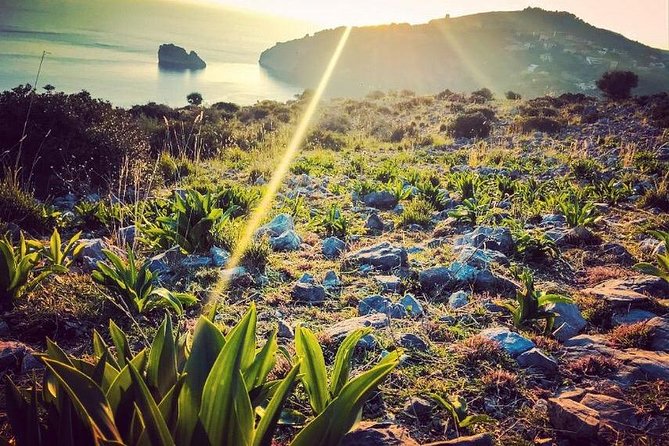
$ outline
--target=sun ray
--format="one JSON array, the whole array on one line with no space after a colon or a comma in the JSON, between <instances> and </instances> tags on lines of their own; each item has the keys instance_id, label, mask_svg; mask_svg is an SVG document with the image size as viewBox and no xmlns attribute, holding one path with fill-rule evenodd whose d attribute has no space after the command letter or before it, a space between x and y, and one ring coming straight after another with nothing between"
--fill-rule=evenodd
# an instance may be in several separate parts
<instances>
[{"instance_id":1,"label":"sun ray","mask_svg":"<svg viewBox=\"0 0 669 446\"><path fill-rule=\"evenodd\" d=\"M231 273L240 263L247 248L252 241L256 231L271 208L274 199L280 188L293 160L297 155L322 97L328 85L338 61L342 53L351 32L352 27L345 27L337 45L316 89L313 94L305 111L300 120L278 165L274 171L259 205L255 208L246 224L226 265L227 274L221 274L217 282L209 293L204 304L208 304L214 296L218 296L227 290L231 279Z\"/></svg>"}]
</instances>

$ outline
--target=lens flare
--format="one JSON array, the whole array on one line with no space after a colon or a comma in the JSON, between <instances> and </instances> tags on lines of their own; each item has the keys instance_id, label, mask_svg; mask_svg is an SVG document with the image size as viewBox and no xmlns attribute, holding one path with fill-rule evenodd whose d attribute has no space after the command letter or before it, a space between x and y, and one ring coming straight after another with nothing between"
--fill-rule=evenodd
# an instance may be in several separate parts
<instances>
[{"instance_id":1,"label":"lens flare","mask_svg":"<svg viewBox=\"0 0 669 446\"><path fill-rule=\"evenodd\" d=\"M305 138L307 131L344 48L351 32L351 28L346 26L318 85L304 113L301 118L295 131L278 165L272 175L271 179L259 204L252 213L226 265L227 273L221 275L207 297L205 304L209 303L213 297L222 293L228 288L233 270L239 265L247 248L253 240L254 234L271 208L273 201L281 186L285 177Z\"/></svg>"}]
</instances>

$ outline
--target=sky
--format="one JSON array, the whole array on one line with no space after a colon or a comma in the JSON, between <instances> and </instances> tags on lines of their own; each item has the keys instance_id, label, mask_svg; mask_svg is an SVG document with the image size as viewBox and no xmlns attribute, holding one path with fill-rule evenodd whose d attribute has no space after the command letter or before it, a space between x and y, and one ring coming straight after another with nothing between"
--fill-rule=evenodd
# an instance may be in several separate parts
<instances>
[{"instance_id":1,"label":"sky","mask_svg":"<svg viewBox=\"0 0 669 446\"><path fill-rule=\"evenodd\" d=\"M536 0L532 1L514 0L305 0L183 0L201 3L216 3L228 6L308 21L322 27L333 27L343 25L366 25L398 22L421 23L446 15L457 16L489 11L516 10L531 6L541 7L545 9L567 11L573 13L592 25L621 33L627 37L655 47L669 49L669 0Z\"/></svg>"}]
</instances>

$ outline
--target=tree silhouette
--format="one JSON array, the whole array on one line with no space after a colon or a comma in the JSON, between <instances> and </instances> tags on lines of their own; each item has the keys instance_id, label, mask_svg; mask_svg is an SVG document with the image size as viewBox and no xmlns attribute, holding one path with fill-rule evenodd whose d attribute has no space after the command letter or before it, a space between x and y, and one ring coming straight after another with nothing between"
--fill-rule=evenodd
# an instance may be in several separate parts
<instances>
[{"instance_id":1,"label":"tree silhouette","mask_svg":"<svg viewBox=\"0 0 669 446\"><path fill-rule=\"evenodd\" d=\"M187 95L187 100L189 104L197 106L201 104L203 102L203 98L201 94L198 92L193 92Z\"/></svg>"},{"instance_id":2,"label":"tree silhouette","mask_svg":"<svg viewBox=\"0 0 669 446\"><path fill-rule=\"evenodd\" d=\"M631 94L632 89L638 86L638 76L634 73L630 71L610 71L603 74L596 84L606 97L613 100L620 100L629 98Z\"/></svg>"}]
</instances>

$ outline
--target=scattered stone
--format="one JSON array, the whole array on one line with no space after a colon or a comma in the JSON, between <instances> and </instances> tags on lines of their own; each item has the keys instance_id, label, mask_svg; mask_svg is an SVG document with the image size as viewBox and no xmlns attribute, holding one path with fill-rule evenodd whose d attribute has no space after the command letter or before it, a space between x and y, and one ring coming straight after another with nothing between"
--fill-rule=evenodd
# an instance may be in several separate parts
<instances>
[{"instance_id":1,"label":"scattered stone","mask_svg":"<svg viewBox=\"0 0 669 446\"><path fill-rule=\"evenodd\" d=\"M498 327L496 328L492 328L486 329L480 332L480 335L499 343L502 348L513 357L516 357L525 352L535 347L535 343L517 333L513 332L506 328L502 327Z\"/></svg>"},{"instance_id":2,"label":"scattered stone","mask_svg":"<svg viewBox=\"0 0 669 446\"><path fill-rule=\"evenodd\" d=\"M346 247L346 243L340 239L333 236L325 239L322 243L322 252L325 257L329 259L337 258L344 252Z\"/></svg>"},{"instance_id":3,"label":"scattered stone","mask_svg":"<svg viewBox=\"0 0 669 446\"><path fill-rule=\"evenodd\" d=\"M223 269L220 273L222 280L227 281L234 286L249 286L254 283L253 278L246 268L242 266L238 266L234 268Z\"/></svg>"},{"instance_id":4,"label":"scattered stone","mask_svg":"<svg viewBox=\"0 0 669 446\"><path fill-rule=\"evenodd\" d=\"M612 320L613 325L619 325L630 324L647 321L657 316L656 314L645 310L637 309L631 309L630 311L619 313L615 313L612 317L611 322Z\"/></svg>"},{"instance_id":5,"label":"scattered stone","mask_svg":"<svg viewBox=\"0 0 669 446\"><path fill-rule=\"evenodd\" d=\"M367 218L365 224L365 228L369 234L373 234L383 232L385 228L385 225L383 221L376 212L372 212Z\"/></svg>"},{"instance_id":6,"label":"scattered stone","mask_svg":"<svg viewBox=\"0 0 669 446\"><path fill-rule=\"evenodd\" d=\"M178 245L160 254L154 256L149 259L148 267L151 272L157 275L162 275L170 273L172 269L178 267L185 257Z\"/></svg>"},{"instance_id":7,"label":"scattered stone","mask_svg":"<svg viewBox=\"0 0 669 446\"><path fill-rule=\"evenodd\" d=\"M543 226L547 226L556 227L560 228L566 226L567 222L566 217L560 214L549 214L543 216L540 225Z\"/></svg>"},{"instance_id":8,"label":"scattered stone","mask_svg":"<svg viewBox=\"0 0 669 446\"><path fill-rule=\"evenodd\" d=\"M649 276L636 277L623 279L611 279L593 287L582 290L583 293L590 294L607 301L615 307L624 308L629 308L641 306L649 301L649 297L646 294L659 298L669 296L669 284L660 278Z\"/></svg>"},{"instance_id":9,"label":"scattered stone","mask_svg":"<svg viewBox=\"0 0 669 446\"><path fill-rule=\"evenodd\" d=\"M449 268L445 267L434 267L421 271L419 274L419 281L422 290L426 293L431 293L435 291L440 291L445 288L452 285L454 281L454 277Z\"/></svg>"},{"instance_id":10,"label":"scattered stone","mask_svg":"<svg viewBox=\"0 0 669 446\"><path fill-rule=\"evenodd\" d=\"M489 434L479 434L471 436L464 436L449 440L437 442L434 446L494 446L494 442L493 437Z\"/></svg>"},{"instance_id":11,"label":"scattered stone","mask_svg":"<svg viewBox=\"0 0 669 446\"><path fill-rule=\"evenodd\" d=\"M558 364L556 360L545 354L536 348L533 348L521 354L516 358L519 365L525 368L532 368L540 371L547 375L554 375L558 369Z\"/></svg>"},{"instance_id":12,"label":"scattered stone","mask_svg":"<svg viewBox=\"0 0 669 446\"><path fill-rule=\"evenodd\" d=\"M508 266L510 263L507 257L501 252L488 249L480 249L470 246L464 246L460 251L459 255L455 261L459 263L468 265L480 270L490 269L491 265L496 264L504 266Z\"/></svg>"},{"instance_id":13,"label":"scattered stone","mask_svg":"<svg viewBox=\"0 0 669 446\"><path fill-rule=\"evenodd\" d=\"M560 303L550 304L546 306L547 310L555 312L557 315L554 321L554 330L553 335L560 341L564 341L579 334L581 330L583 330L587 324L586 320L582 316L578 306L572 303L564 303Z\"/></svg>"},{"instance_id":14,"label":"scattered stone","mask_svg":"<svg viewBox=\"0 0 669 446\"><path fill-rule=\"evenodd\" d=\"M611 264L617 264L626 266L630 266L634 264L635 260L634 258L625 247L617 243L607 243L601 246L601 254L600 258L606 263Z\"/></svg>"},{"instance_id":15,"label":"scattered stone","mask_svg":"<svg viewBox=\"0 0 669 446\"><path fill-rule=\"evenodd\" d=\"M599 419L598 414L595 410L590 408L570 399L562 398L550 398L548 401L548 408L549 418L552 426L564 435L576 440L592 440L597 438L599 427Z\"/></svg>"},{"instance_id":16,"label":"scattered stone","mask_svg":"<svg viewBox=\"0 0 669 446\"><path fill-rule=\"evenodd\" d=\"M213 265L213 261L211 257L207 256L203 256L192 254L185 257L181 262L181 267L191 270L207 267Z\"/></svg>"},{"instance_id":17,"label":"scattered stone","mask_svg":"<svg viewBox=\"0 0 669 446\"><path fill-rule=\"evenodd\" d=\"M336 288L341 286L342 284L341 280L340 280L335 272L331 270L327 271L323 280L323 285L327 288Z\"/></svg>"},{"instance_id":18,"label":"scattered stone","mask_svg":"<svg viewBox=\"0 0 669 446\"><path fill-rule=\"evenodd\" d=\"M509 229L505 227L494 228L485 226L479 226L474 230L456 239L454 243L456 247L463 246L467 246L484 249L498 251L506 255L510 255L513 251L514 243Z\"/></svg>"},{"instance_id":19,"label":"scattered stone","mask_svg":"<svg viewBox=\"0 0 669 446\"><path fill-rule=\"evenodd\" d=\"M302 243L302 241L298 234L293 230L288 230L275 237L269 237L269 243L271 247L274 251L283 252L295 251L299 250Z\"/></svg>"},{"instance_id":20,"label":"scattered stone","mask_svg":"<svg viewBox=\"0 0 669 446\"><path fill-rule=\"evenodd\" d=\"M323 332L324 336L336 341L341 340L349 334L354 331L361 328L371 327L375 329L383 328L389 326L389 320L386 314L382 313L374 313L368 315L344 320L333 325Z\"/></svg>"},{"instance_id":21,"label":"scattered stone","mask_svg":"<svg viewBox=\"0 0 669 446\"><path fill-rule=\"evenodd\" d=\"M420 446L417 442L411 438L408 432L405 428L389 423L360 422L356 428L347 434L342 440L339 446Z\"/></svg>"},{"instance_id":22,"label":"scattered stone","mask_svg":"<svg viewBox=\"0 0 669 446\"><path fill-rule=\"evenodd\" d=\"M594 245L600 243L600 238L594 234L591 230L582 226L578 226L570 229L565 235L563 239L566 244L575 246ZM559 242L558 245L562 245Z\"/></svg>"},{"instance_id":23,"label":"scattered stone","mask_svg":"<svg viewBox=\"0 0 669 446\"><path fill-rule=\"evenodd\" d=\"M406 333L401 335L399 339L399 343L402 347L413 350L424 351L428 350L428 346L426 342L418 336L410 333Z\"/></svg>"},{"instance_id":24,"label":"scattered stone","mask_svg":"<svg viewBox=\"0 0 669 446\"><path fill-rule=\"evenodd\" d=\"M399 293L401 289L402 284L401 283L401 279L396 276L392 275L387 276L376 276L375 279L381 290L381 292L394 293Z\"/></svg>"},{"instance_id":25,"label":"scattered stone","mask_svg":"<svg viewBox=\"0 0 669 446\"><path fill-rule=\"evenodd\" d=\"M5 320L0 319L0 338L7 337L10 333L11 330L10 327Z\"/></svg>"},{"instance_id":26,"label":"scattered stone","mask_svg":"<svg viewBox=\"0 0 669 446\"><path fill-rule=\"evenodd\" d=\"M424 311L422 305L418 302L414 296L410 294L406 294L398 303L403 307L410 316L415 317L419 317L424 315Z\"/></svg>"},{"instance_id":27,"label":"scattered stone","mask_svg":"<svg viewBox=\"0 0 669 446\"><path fill-rule=\"evenodd\" d=\"M121 246L133 246L135 242L137 231L136 225L130 225L132 226L127 226L119 229L118 236L118 240Z\"/></svg>"},{"instance_id":28,"label":"scattered stone","mask_svg":"<svg viewBox=\"0 0 669 446\"><path fill-rule=\"evenodd\" d=\"M403 409L403 414L413 419L417 420L421 422L426 422L432 420L432 404L426 399L414 396L407 402Z\"/></svg>"},{"instance_id":29,"label":"scattered stone","mask_svg":"<svg viewBox=\"0 0 669 446\"><path fill-rule=\"evenodd\" d=\"M283 320L279 320L278 323L277 337L285 339L294 339L294 332L292 328Z\"/></svg>"},{"instance_id":30,"label":"scattered stone","mask_svg":"<svg viewBox=\"0 0 669 446\"><path fill-rule=\"evenodd\" d=\"M225 250L219 247L213 246L209 252L212 259L213 266L220 267L224 267L227 262L230 256L230 254Z\"/></svg>"},{"instance_id":31,"label":"scattered stone","mask_svg":"<svg viewBox=\"0 0 669 446\"><path fill-rule=\"evenodd\" d=\"M453 309L457 309L461 308L465 306L469 303L469 294L465 291L461 290L455 292L451 294L448 300L449 307Z\"/></svg>"},{"instance_id":32,"label":"scattered stone","mask_svg":"<svg viewBox=\"0 0 669 446\"><path fill-rule=\"evenodd\" d=\"M358 306L358 313L362 316L374 313L382 313L387 314L392 318L400 319L406 316L406 309L400 304L393 304L389 299L379 295L372 295L361 300Z\"/></svg>"},{"instance_id":33,"label":"scattered stone","mask_svg":"<svg viewBox=\"0 0 669 446\"><path fill-rule=\"evenodd\" d=\"M292 217L288 214L283 213L278 215L267 224L260 227L255 233L256 237L260 237L264 235L267 235L271 237L279 237L285 232L290 230L294 230L294 222Z\"/></svg>"},{"instance_id":34,"label":"scattered stone","mask_svg":"<svg viewBox=\"0 0 669 446\"><path fill-rule=\"evenodd\" d=\"M325 288L320 285L298 281L294 286L291 295L297 301L312 304L320 304L324 302L326 297Z\"/></svg>"},{"instance_id":35,"label":"scattered stone","mask_svg":"<svg viewBox=\"0 0 669 446\"><path fill-rule=\"evenodd\" d=\"M106 244L102 239L98 238L96 239L80 239L80 243L83 247L80 252L78 257L81 259L83 268L85 272L90 272L96 269L97 262L106 260L103 250L107 248Z\"/></svg>"},{"instance_id":36,"label":"scattered stone","mask_svg":"<svg viewBox=\"0 0 669 446\"><path fill-rule=\"evenodd\" d=\"M656 317L645 323L650 328L651 332L650 344L649 349L655 351L669 352L669 320L665 317Z\"/></svg>"},{"instance_id":37,"label":"scattered stone","mask_svg":"<svg viewBox=\"0 0 669 446\"><path fill-rule=\"evenodd\" d=\"M398 203L397 197L388 191L375 191L363 196L362 200L367 206L382 210L389 210L394 208Z\"/></svg>"},{"instance_id":38,"label":"scattered stone","mask_svg":"<svg viewBox=\"0 0 669 446\"><path fill-rule=\"evenodd\" d=\"M369 265L381 270L386 271L398 267L407 265L408 255L404 248L396 247L392 246L389 242L385 242L366 248L360 250L348 256L348 262L359 265Z\"/></svg>"}]
</instances>

